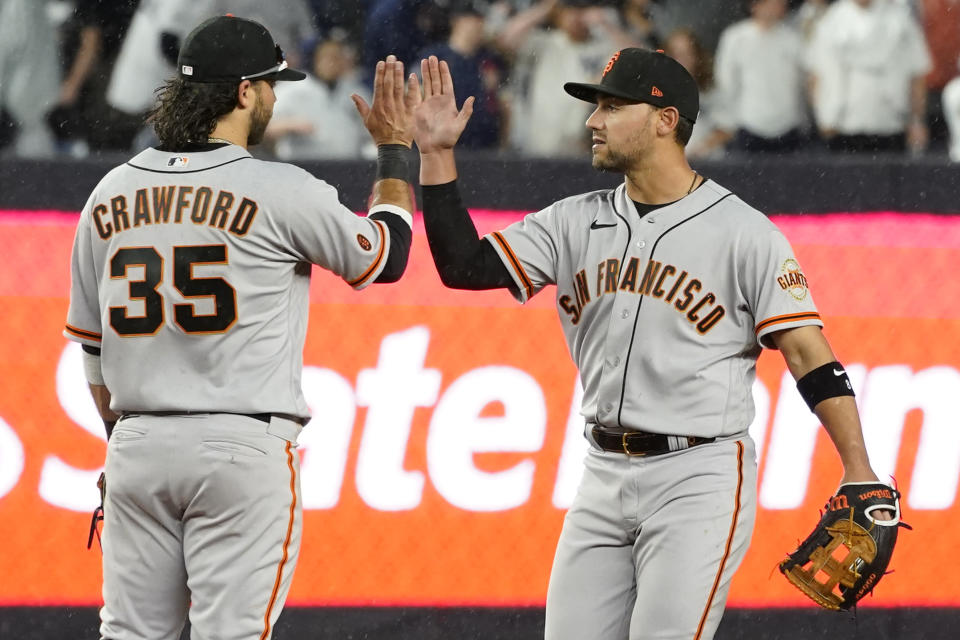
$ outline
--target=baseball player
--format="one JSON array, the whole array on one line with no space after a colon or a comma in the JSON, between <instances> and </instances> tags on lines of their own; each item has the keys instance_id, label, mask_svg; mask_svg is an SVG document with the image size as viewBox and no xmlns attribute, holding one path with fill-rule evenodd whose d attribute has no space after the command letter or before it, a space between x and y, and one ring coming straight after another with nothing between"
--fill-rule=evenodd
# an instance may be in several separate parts
<instances>
[{"instance_id":1,"label":"baseball player","mask_svg":"<svg viewBox=\"0 0 960 640\"><path fill-rule=\"evenodd\" d=\"M556 285L556 310L585 391L582 407L590 447L578 493L566 517L556 552L546 603L546 636L549 640L702 639L712 638L721 618L732 576L746 553L755 517L756 460L748 429L754 416L751 388L761 347L779 349L805 398L832 437L844 466L843 483L876 481L867 457L850 381L821 332L822 322L809 292L807 280L786 239L765 216L689 166L683 151L698 114L698 89L692 77L678 62L661 53L629 47L612 55L599 84L566 83L570 96L597 104L586 123L593 135L592 158L595 169L624 173L623 185L561 200L500 231L480 239L459 197L453 148L472 111L472 96L458 112L448 66L432 57L422 62L425 101L416 109L416 142L420 150L425 227L440 278L449 287L467 289L507 288L523 303L547 285Z\"/></svg>"},{"instance_id":2,"label":"baseball player","mask_svg":"<svg viewBox=\"0 0 960 640\"><path fill-rule=\"evenodd\" d=\"M103 541L103 598L100 633L104 639L178 639L189 611L193 638L269 639L290 586L300 544L301 506L297 436L310 415L301 390L302 352L306 332L311 262L335 273L358 291L375 282L395 282L405 270L410 244L412 203L404 152L411 146L413 105L405 91L402 64L391 57L377 65L372 105L355 96L356 106L380 152L370 214L359 218L339 202L336 189L295 166L255 160L246 148L259 142L273 111L275 82L302 80L305 74L288 68L281 50L262 24L227 15L206 20L188 35L179 53L178 75L163 86L151 118L161 143L111 171L96 187L82 211L73 248L71 294L65 336L83 344L87 378L108 428Z\"/></svg>"}]
</instances>

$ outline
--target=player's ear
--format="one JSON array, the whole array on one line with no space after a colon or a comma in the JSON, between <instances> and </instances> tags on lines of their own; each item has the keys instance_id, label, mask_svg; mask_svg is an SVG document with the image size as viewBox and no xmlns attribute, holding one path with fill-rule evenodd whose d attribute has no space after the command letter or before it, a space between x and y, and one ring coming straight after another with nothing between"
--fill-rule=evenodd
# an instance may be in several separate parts
<instances>
[{"instance_id":1,"label":"player's ear","mask_svg":"<svg viewBox=\"0 0 960 640\"><path fill-rule=\"evenodd\" d=\"M657 123L657 134L664 137L671 136L679 123L680 116L678 110L674 107L666 107L659 110L659 117Z\"/></svg>"},{"instance_id":2,"label":"player's ear","mask_svg":"<svg viewBox=\"0 0 960 640\"><path fill-rule=\"evenodd\" d=\"M256 103L256 91L251 80L244 80L238 85L237 92L237 98L238 104L241 108L248 109L253 108Z\"/></svg>"}]
</instances>

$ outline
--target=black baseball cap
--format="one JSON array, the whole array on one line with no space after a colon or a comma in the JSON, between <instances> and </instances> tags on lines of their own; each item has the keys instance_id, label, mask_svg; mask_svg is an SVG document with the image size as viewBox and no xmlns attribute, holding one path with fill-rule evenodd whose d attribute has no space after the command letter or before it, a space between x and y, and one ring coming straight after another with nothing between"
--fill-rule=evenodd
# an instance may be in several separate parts
<instances>
[{"instance_id":1,"label":"black baseball cap","mask_svg":"<svg viewBox=\"0 0 960 640\"><path fill-rule=\"evenodd\" d=\"M661 108L672 106L684 117L695 123L699 110L699 92L696 82L689 72L677 61L661 52L638 48L625 48L615 53L605 67L600 84L568 82L564 84L565 91L573 97L596 104L598 93L633 101L647 103Z\"/></svg>"},{"instance_id":2,"label":"black baseball cap","mask_svg":"<svg viewBox=\"0 0 960 640\"><path fill-rule=\"evenodd\" d=\"M306 78L305 73L288 68L283 51L274 41L268 30L259 22L230 15L212 17L200 24L185 39L178 56L178 71L181 79L195 83L238 82L248 79L283 80L294 81Z\"/></svg>"}]
</instances>

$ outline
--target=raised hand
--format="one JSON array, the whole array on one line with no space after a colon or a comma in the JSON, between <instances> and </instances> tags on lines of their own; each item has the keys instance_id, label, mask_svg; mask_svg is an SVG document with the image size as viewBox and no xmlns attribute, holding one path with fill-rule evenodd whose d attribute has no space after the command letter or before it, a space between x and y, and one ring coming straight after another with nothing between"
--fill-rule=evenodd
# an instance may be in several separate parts
<instances>
[{"instance_id":1,"label":"raised hand","mask_svg":"<svg viewBox=\"0 0 960 640\"><path fill-rule=\"evenodd\" d=\"M363 121L375 144L402 144L410 148L414 138L414 111L421 102L420 82L415 74L410 74L406 87L404 81L404 65L393 55L389 55L385 61L379 61L376 66L372 104L368 105L361 96L354 93L351 97Z\"/></svg>"},{"instance_id":2,"label":"raised hand","mask_svg":"<svg viewBox=\"0 0 960 640\"><path fill-rule=\"evenodd\" d=\"M421 74L423 78L423 101L415 108L415 140L421 153L426 154L441 150L453 148L463 131L473 111L474 97L468 97L459 111L456 106L452 77L447 62L438 60L437 56L431 56L421 62Z\"/></svg>"}]
</instances>

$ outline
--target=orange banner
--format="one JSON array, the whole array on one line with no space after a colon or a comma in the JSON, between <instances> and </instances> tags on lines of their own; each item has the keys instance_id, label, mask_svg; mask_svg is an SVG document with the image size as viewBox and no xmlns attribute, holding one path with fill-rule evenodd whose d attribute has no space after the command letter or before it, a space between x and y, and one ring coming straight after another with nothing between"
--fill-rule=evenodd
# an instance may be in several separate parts
<instances>
[{"instance_id":1,"label":"orange banner","mask_svg":"<svg viewBox=\"0 0 960 640\"><path fill-rule=\"evenodd\" d=\"M302 551L289 602L298 605L543 605L556 538L579 477L584 446L577 377L563 341L551 290L521 307L505 292L454 292L440 285L418 220L409 270L399 285L377 285L358 293L326 274L315 270L303 385L315 418L301 436L304 531ZM943 558L953 558L960 521L956 490L960 479L960 431L954 399L960 395L960 294L948 268L960 262L960 218L883 213L866 215L783 216L773 218L792 241L826 323L826 333L856 387L871 458L878 473L895 476L903 493L905 518L915 530L902 533L889 576L865 606L960 606L960 578L942 572ZM0 212L0 367L5 373L0 395L0 540L0 604L99 604L100 553L84 549L105 449L102 428L86 389L78 348L61 337L69 282L69 256L76 215L52 212ZM751 428L759 456L758 520L751 549L732 586L730 605L755 607L806 605L806 600L775 572L775 564L815 525L819 509L840 480L839 462L828 438L802 402L778 354L764 353L758 366L757 418ZM501 228L521 215L509 212L473 212L482 232Z\"/></svg>"}]
</instances>

